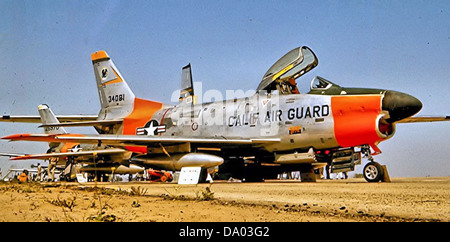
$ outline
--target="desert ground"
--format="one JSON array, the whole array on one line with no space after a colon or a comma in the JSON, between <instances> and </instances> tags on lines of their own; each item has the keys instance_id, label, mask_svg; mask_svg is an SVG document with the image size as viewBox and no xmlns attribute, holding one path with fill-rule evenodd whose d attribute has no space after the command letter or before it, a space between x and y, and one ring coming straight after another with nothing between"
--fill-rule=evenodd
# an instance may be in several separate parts
<instances>
[{"instance_id":1,"label":"desert ground","mask_svg":"<svg viewBox=\"0 0 450 242\"><path fill-rule=\"evenodd\" d=\"M276 180L259 183L229 183L225 181L217 181L212 184L184 185L165 183L133 182L129 183L28 183L6 182L0 183L0 221L74 221L78 222L99 221L130 221L163 222L191 221L212 222L243 222L248 221L257 222L340 221L450 221L450 177L425 178L392 178L392 183L368 183L361 179L355 178L347 180L321 180L315 183L303 183L296 181L280 181Z\"/></svg>"}]
</instances>

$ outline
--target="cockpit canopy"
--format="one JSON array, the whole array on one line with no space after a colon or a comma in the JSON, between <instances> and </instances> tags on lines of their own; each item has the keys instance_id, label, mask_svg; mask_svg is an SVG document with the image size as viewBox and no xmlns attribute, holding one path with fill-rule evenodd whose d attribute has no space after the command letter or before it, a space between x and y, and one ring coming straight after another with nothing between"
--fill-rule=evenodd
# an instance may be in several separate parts
<instances>
[{"instance_id":1,"label":"cockpit canopy","mask_svg":"<svg viewBox=\"0 0 450 242\"><path fill-rule=\"evenodd\" d=\"M292 50L286 54L273 64L265 74L257 89L257 92L264 90L268 92L278 90L280 94L285 94L298 93L298 90L296 86L295 80L312 69L318 65L318 60L316 56L311 49L305 46L301 46Z\"/></svg>"}]
</instances>

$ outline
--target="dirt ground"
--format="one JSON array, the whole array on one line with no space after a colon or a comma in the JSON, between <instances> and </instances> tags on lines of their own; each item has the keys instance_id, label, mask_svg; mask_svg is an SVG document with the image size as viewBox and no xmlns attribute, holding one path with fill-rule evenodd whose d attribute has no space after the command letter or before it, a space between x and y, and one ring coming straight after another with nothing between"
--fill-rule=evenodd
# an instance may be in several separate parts
<instances>
[{"instance_id":1,"label":"dirt ground","mask_svg":"<svg viewBox=\"0 0 450 242\"><path fill-rule=\"evenodd\" d=\"M168 221L237 222L254 221L252 222L277 221L290 222L307 221L450 221L450 177L440 177L436 178L393 178L391 183L380 183L372 184L360 179L318 181L317 183L304 183L292 181L267 181L263 183L238 183L216 182L212 184L186 185L141 182L125 183L90 183L86 184L70 183L0 183L0 221L150 221L163 222Z\"/></svg>"}]
</instances>

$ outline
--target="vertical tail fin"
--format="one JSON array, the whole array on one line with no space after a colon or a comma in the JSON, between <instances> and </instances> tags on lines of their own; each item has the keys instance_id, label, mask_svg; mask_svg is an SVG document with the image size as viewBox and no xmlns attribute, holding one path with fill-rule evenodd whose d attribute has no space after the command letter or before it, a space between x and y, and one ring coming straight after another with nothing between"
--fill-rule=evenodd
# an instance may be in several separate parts
<instances>
[{"instance_id":1,"label":"vertical tail fin","mask_svg":"<svg viewBox=\"0 0 450 242\"><path fill-rule=\"evenodd\" d=\"M43 104L38 106L38 110L40 115L41 121L43 125L58 124L60 123L53 112L51 110L46 104ZM47 134L66 134L67 132L63 127L57 126L45 126L43 131ZM47 154L50 150L54 149L60 145L61 144L57 143L49 142L48 144L50 148L47 152Z\"/></svg>"},{"instance_id":2,"label":"vertical tail fin","mask_svg":"<svg viewBox=\"0 0 450 242\"><path fill-rule=\"evenodd\" d=\"M196 97L194 94L193 83L191 66L190 63L188 65L182 68L181 85L180 96L179 101L181 105L185 104L192 105L197 103Z\"/></svg>"},{"instance_id":3,"label":"vertical tail fin","mask_svg":"<svg viewBox=\"0 0 450 242\"><path fill-rule=\"evenodd\" d=\"M108 55L105 51L99 51L91 54L98 91L101 104L101 109L97 120L124 120L121 126L117 125L112 128L101 129L97 127L96 128L99 133L132 134L136 134L138 128L143 126L150 120L154 113L163 107L162 103L144 99L136 98L134 94Z\"/></svg>"},{"instance_id":4,"label":"vertical tail fin","mask_svg":"<svg viewBox=\"0 0 450 242\"><path fill-rule=\"evenodd\" d=\"M38 109L42 123L43 125L58 124L60 123L53 112L52 111L46 104L38 105ZM66 134L67 132L63 127L57 126L46 126L45 125L44 130L46 134Z\"/></svg>"},{"instance_id":5,"label":"vertical tail fin","mask_svg":"<svg viewBox=\"0 0 450 242\"><path fill-rule=\"evenodd\" d=\"M132 112L135 99L135 95L129 87L125 80L116 67L113 62L105 51L99 51L91 54L96 80L101 106L101 110L99 114L99 120L111 120L124 118Z\"/></svg>"}]
</instances>

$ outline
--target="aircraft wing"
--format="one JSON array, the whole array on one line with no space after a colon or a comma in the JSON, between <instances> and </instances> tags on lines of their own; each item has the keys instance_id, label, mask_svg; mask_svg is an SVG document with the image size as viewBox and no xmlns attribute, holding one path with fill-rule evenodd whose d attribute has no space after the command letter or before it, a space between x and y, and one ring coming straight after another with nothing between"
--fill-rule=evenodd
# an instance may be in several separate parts
<instances>
[{"instance_id":1,"label":"aircraft wing","mask_svg":"<svg viewBox=\"0 0 450 242\"><path fill-rule=\"evenodd\" d=\"M4 116L0 116L0 122L15 122L34 123L42 123L41 119L39 115L2 115ZM96 121L98 117L98 115L58 115L57 118L60 122L73 122L92 121Z\"/></svg>"},{"instance_id":2,"label":"aircraft wing","mask_svg":"<svg viewBox=\"0 0 450 242\"><path fill-rule=\"evenodd\" d=\"M410 123L427 122L431 122L446 121L450 121L450 116L415 116L417 117L412 117L406 118L395 123Z\"/></svg>"},{"instance_id":3,"label":"aircraft wing","mask_svg":"<svg viewBox=\"0 0 450 242\"><path fill-rule=\"evenodd\" d=\"M110 149L94 150L84 151L72 152L50 153L39 154L21 155L10 158L10 160L19 160L38 159L46 159L54 157L78 156L91 156L96 155L115 154L127 152L126 150L117 148L112 148Z\"/></svg>"},{"instance_id":4,"label":"aircraft wing","mask_svg":"<svg viewBox=\"0 0 450 242\"><path fill-rule=\"evenodd\" d=\"M61 135L43 134L17 134L3 137L1 139L7 139L11 141L31 141L54 142L63 142L86 143L101 143L109 145L138 145L167 144L190 143L203 143L226 144L260 144L281 142L279 138L248 139L228 139L220 137L214 138L177 137L146 136L130 135L87 135L65 134Z\"/></svg>"},{"instance_id":5,"label":"aircraft wing","mask_svg":"<svg viewBox=\"0 0 450 242\"><path fill-rule=\"evenodd\" d=\"M0 153L0 156L11 157L9 158L14 157L23 156L24 154L9 153L2 153L4 152Z\"/></svg>"},{"instance_id":6,"label":"aircraft wing","mask_svg":"<svg viewBox=\"0 0 450 242\"><path fill-rule=\"evenodd\" d=\"M57 137L58 140L68 142L91 143L95 143L102 142L103 144L118 145L144 145L159 144L194 143L203 143L226 144L256 144L273 143L281 141L279 138L257 139L238 139L214 138L205 138L183 137L142 137L135 135L93 135L91 136L75 137L65 136L61 137Z\"/></svg>"},{"instance_id":7,"label":"aircraft wing","mask_svg":"<svg viewBox=\"0 0 450 242\"><path fill-rule=\"evenodd\" d=\"M31 169L21 168L22 169L18 168L13 168L15 169L8 169L9 172L24 172L22 171L26 170L31 173L35 173L39 172L35 169ZM5 177L7 176L6 174Z\"/></svg>"}]
</instances>

